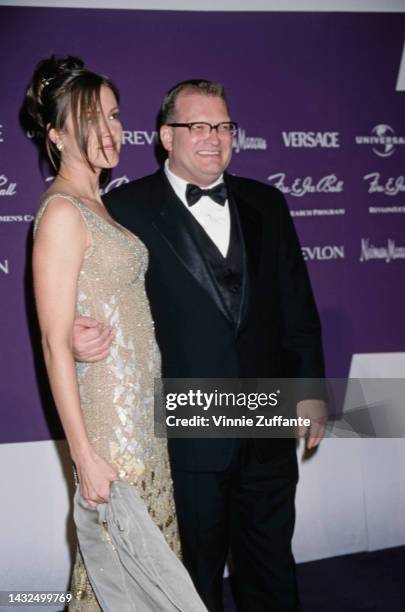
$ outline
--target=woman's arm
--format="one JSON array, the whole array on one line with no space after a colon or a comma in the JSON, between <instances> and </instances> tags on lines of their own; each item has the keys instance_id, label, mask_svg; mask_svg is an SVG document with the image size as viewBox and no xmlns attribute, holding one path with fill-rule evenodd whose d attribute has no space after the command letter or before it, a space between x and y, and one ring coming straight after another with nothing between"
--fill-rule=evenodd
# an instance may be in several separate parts
<instances>
[{"instance_id":1,"label":"woman's arm","mask_svg":"<svg viewBox=\"0 0 405 612\"><path fill-rule=\"evenodd\" d=\"M65 199L56 197L48 203L39 225L33 250L33 267L35 296L41 332L44 356L53 396L79 476L82 496L93 506L108 499L110 486L110 482L118 477L114 469L95 452L89 440L80 403L79 392L72 349L72 330L75 314L78 277L86 249L89 245L89 237L79 211Z\"/></svg>"}]
</instances>

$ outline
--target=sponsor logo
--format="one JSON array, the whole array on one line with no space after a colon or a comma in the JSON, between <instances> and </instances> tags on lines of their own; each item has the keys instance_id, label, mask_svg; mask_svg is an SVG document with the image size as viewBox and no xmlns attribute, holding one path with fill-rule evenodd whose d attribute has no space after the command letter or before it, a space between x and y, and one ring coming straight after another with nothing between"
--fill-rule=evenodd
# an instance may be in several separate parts
<instances>
[{"instance_id":1,"label":"sponsor logo","mask_svg":"<svg viewBox=\"0 0 405 612\"><path fill-rule=\"evenodd\" d=\"M1 216L0 214L0 223L9 223L14 222L25 223L29 223L33 221L34 217L31 215L26 214L28 215L17 215Z\"/></svg>"},{"instance_id":2,"label":"sponsor logo","mask_svg":"<svg viewBox=\"0 0 405 612\"><path fill-rule=\"evenodd\" d=\"M387 264L394 260L401 259L405 259L405 246L396 246L395 241L391 239L387 239L387 246L376 246L370 243L368 238L361 240L361 247L360 262L365 262L371 260L384 260Z\"/></svg>"},{"instance_id":3,"label":"sponsor logo","mask_svg":"<svg viewBox=\"0 0 405 612\"><path fill-rule=\"evenodd\" d=\"M3 133L3 126L4 125L0 124L0 142L4 142Z\"/></svg>"},{"instance_id":4,"label":"sponsor logo","mask_svg":"<svg viewBox=\"0 0 405 612\"><path fill-rule=\"evenodd\" d=\"M343 180L339 180L335 174L328 175L316 181L310 176L302 178L296 178L288 184L286 184L286 173L278 173L268 177L267 180L285 194L297 197L302 197L307 194L322 193L339 193L343 192L344 183Z\"/></svg>"},{"instance_id":5,"label":"sponsor logo","mask_svg":"<svg viewBox=\"0 0 405 612\"><path fill-rule=\"evenodd\" d=\"M370 214L394 214L405 213L405 206L388 206L384 205L386 206L370 206L368 210Z\"/></svg>"},{"instance_id":6,"label":"sponsor logo","mask_svg":"<svg viewBox=\"0 0 405 612\"><path fill-rule=\"evenodd\" d=\"M309 261L319 260L318 261L337 259L344 259L345 255L344 246L332 245L326 245L324 246L302 247L302 251L304 260Z\"/></svg>"},{"instance_id":7,"label":"sponsor logo","mask_svg":"<svg viewBox=\"0 0 405 612\"><path fill-rule=\"evenodd\" d=\"M7 275L9 274L9 262L6 258L5 260L0 260L0 273L3 273Z\"/></svg>"},{"instance_id":8,"label":"sponsor logo","mask_svg":"<svg viewBox=\"0 0 405 612\"><path fill-rule=\"evenodd\" d=\"M266 138L258 137L247 136L244 129L239 127L236 135L234 136L232 146L236 153L245 150L267 150L268 146Z\"/></svg>"},{"instance_id":9,"label":"sponsor logo","mask_svg":"<svg viewBox=\"0 0 405 612\"><path fill-rule=\"evenodd\" d=\"M101 195L104 195L116 188L120 187L120 186L129 182L129 178L128 177L124 175L125 176L118 177L112 180L106 185L99 190ZM55 176L50 176L45 179L46 183L47 182L54 180Z\"/></svg>"},{"instance_id":10,"label":"sponsor logo","mask_svg":"<svg viewBox=\"0 0 405 612\"><path fill-rule=\"evenodd\" d=\"M381 157L387 157L392 155L395 151L397 145L405 145L405 137L401 136L396 136L394 129L390 126L386 124L380 124L373 127L371 131L371 135L365 136L356 136L355 140L357 145L372 145L372 149L375 154Z\"/></svg>"},{"instance_id":11,"label":"sponsor logo","mask_svg":"<svg viewBox=\"0 0 405 612\"><path fill-rule=\"evenodd\" d=\"M364 175L363 179L369 182L368 189L368 193L372 194L376 193L391 196L395 196L401 193L405 193L405 176L401 175L396 177L390 177L387 179L381 181L381 174L378 172L375 172Z\"/></svg>"},{"instance_id":12,"label":"sponsor logo","mask_svg":"<svg viewBox=\"0 0 405 612\"><path fill-rule=\"evenodd\" d=\"M314 148L318 147L323 148L340 148L339 137L339 132L328 132L298 131L284 132L283 130L282 135L285 147L292 148Z\"/></svg>"},{"instance_id":13,"label":"sponsor logo","mask_svg":"<svg viewBox=\"0 0 405 612\"><path fill-rule=\"evenodd\" d=\"M129 182L129 181L128 177L124 176L120 177L118 177L109 182L106 186L100 189L100 195L104 195L116 188L120 187L120 186Z\"/></svg>"},{"instance_id":14,"label":"sponsor logo","mask_svg":"<svg viewBox=\"0 0 405 612\"><path fill-rule=\"evenodd\" d=\"M148 146L152 145L156 142L157 138L157 131L143 131L133 130L135 131L124 130L122 137L122 145L136 145L141 146L148 145Z\"/></svg>"},{"instance_id":15,"label":"sponsor logo","mask_svg":"<svg viewBox=\"0 0 405 612\"><path fill-rule=\"evenodd\" d=\"M4 174L0 174L0 196L12 196L16 194L16 183L9 182L7 178Z\"/></svg>"},{"instance_id":16,"label":"sponsor logo","mask_svg":"<svg viewBox=\"0 0 405 612\"><path fill-rule=\"evenodd\" d=\"M338 216L345 215L346 211L344 208L333 209L327 208L321 209L310 209L290 210L291 217L304 217L325 216Z\"/></svg>"}]
</instances>

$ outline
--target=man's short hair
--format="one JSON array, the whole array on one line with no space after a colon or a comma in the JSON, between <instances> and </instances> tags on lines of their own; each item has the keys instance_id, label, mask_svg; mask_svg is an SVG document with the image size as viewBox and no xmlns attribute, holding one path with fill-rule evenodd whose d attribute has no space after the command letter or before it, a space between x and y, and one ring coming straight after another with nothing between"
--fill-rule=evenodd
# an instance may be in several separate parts
<instances>
[{"instance_id":1,"label":"man's short hair","mask_svg":"<svg viewBox=\"0 0 405 612\"><path fill-rule=\"evenodd\" d=\"M180 82L171 88L167 93L164 98L160 114L160 125L164 125L175 120L175 107L178 96L182 93L187 92L219 97L224 101L227 107L227 102L224 88L222 84L203 79L193 79Z\"/></svg>"}]
</instances>

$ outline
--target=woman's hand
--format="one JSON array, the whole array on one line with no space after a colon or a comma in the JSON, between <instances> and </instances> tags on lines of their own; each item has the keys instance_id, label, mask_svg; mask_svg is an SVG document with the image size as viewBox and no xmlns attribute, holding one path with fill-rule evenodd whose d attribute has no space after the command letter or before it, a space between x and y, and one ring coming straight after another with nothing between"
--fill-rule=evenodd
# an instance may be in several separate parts
<instances>
[{"instance_id":1,"label":"woman's hand","mask_svg":"<svg viewBox=\"0 0 405 612\"><path fill-rule=\"evenodd\" d=\"M119 479L119 477L115 469L91 448L86 454L74 459L80 483L80 492L83 499L88 503L91 508L96 509L96 504L108 502L110 495L110 487L112 482Z\"/></svg>"}]
</instances>

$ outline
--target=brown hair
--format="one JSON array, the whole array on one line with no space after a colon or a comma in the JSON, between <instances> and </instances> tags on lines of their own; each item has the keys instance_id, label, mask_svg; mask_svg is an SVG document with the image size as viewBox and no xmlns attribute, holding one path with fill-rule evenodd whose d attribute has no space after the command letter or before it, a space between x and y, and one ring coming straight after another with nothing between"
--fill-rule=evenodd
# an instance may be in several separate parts
<instances>
[{"instance_id":1,"label":"brown hair","mask_svg":"<svg viewBox=\"0 0 405 612\"><path fill-rule=\"evenodd\" d=\"M75 137L83 157L93 172L94 168L90 161L88 153L89 121L95 126L98 143L106 159L107 157L103 147L101 133L97 111L100 106L100 90L103 85L109 87L119 102L119 91L110 79L86 69L82 60L72 56L60 59L53 57L39 61L35 69L25 97L24 109L31 119L31 134L38 142L41 148L45 150L53 166L58 169L60 161L60 153L55 144L51 142L48 135L51 128L60 130L64 128L68 112L71 111Z\"/></svg>"},{"instance_id":2,"label":"brown hair","mask_svg":"<svg viewBox=\"0 0 405 612\"><path fill-rule=\"evenodd\" d=\"M175 120L175 110L176 101L179 95L184 92L197 93L209 96L216 96L222 98L227 107L227 101L223 85L219 83L201 79L194 79L180 82L171 88L167 93L164 98L160 114L160 125L164 125Z\"/></svg>"}]
</instances>

